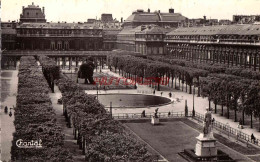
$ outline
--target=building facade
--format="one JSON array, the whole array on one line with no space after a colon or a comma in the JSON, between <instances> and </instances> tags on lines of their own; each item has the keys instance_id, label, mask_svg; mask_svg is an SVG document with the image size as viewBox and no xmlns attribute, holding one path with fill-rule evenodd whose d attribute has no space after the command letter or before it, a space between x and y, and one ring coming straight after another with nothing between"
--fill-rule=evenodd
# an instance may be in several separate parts
<instances>
[{"instance_id":1,"label":"building facade","mask_svg":"<svg viewBox=\"0 0 260 162\"><path fill-rule=\"evenodd\" d=\"M1 25L1 36L2 50L15 50L17 47L16 30L17 22L13 21L14 22L2 22Z\"/></svg>"},{"instance_id":2,"label":"building facade","mask_svg":"<svg viewBox=\"0 0 260 162\"><path fill-rule=\"evenodd\" d=\"M160 12L160 10L154 12L150 12L150 10L149 8L147 12L146 12L143 10L139 10L135 11L124 21L123 26L125 28L135 28L142 25L148 25L152 24L157 25L163 27L167 27L169 28L181 26L182 22L183 24L187 18L183 16L179 13L174 13L174 9L169 9L169 12L167 13Z\"/></svg>"},{"instance_id":3,"label":"building facade","mask_svg":"<svg viewBox=\"0 0 260 162\"><path fill-rule=\"evenodd\" d=\"M165 39L166 47L166 53L176 58L202 62L213 62L219 63L226 64L230 66L239 66L245 68L249 68L255 70L260 70L260 29L260 25L252 24L250 25L234 25L212 26L199 27L183 28L179 28L167 34Z\"/></svg>"},{"instance_id":4,"label":"building facade","mask_svg":"<svg viewBox=\"0 0 260 162\"><path fill-rule=\"evenodd\" d=\"M141 26L141 31L136 32L135 35L135 52L138 52L142 54L143 55L160 55L164 54L164 40L166 33L167 33L171 30L167 29L154 25L150 25L144 26L145 25Z\"/></svg>"},{"instance_id":5,"label":"building facade","mask_svg":"<svg viewBox=\"0 0 260 162\"><path fill-rule=\"evenodd\" d=\"M45 11L44 6L42 9L32 3L32 5L28 5L28 7L24 7L24 5L22 9L22 14L20 16L20 21L21 23L25 22L29 22L42 23L46 22L45 15Z\"/></svg>"},{"instance_id":6,"label":"building facade","mask_svg":"<svg viewBox=\"0 0 260 162\"><path fill-rule=\"evenodd\" d=\"M233 23L238 24L251 24L256 22L260 22L260 15L233 15Z\"/></svg>"},{"instance_id":7,"label":"building facade","mask_svg":"<svg viewBox=\"0 0 260 162\"><path fill-rule=\"evenodd\" d=\"M103 46L102 29L88 24L80 23L24 23L16 27L17 34L18 49L25 50L88 50L102 50Z\"/></svg>"}]
</instances>

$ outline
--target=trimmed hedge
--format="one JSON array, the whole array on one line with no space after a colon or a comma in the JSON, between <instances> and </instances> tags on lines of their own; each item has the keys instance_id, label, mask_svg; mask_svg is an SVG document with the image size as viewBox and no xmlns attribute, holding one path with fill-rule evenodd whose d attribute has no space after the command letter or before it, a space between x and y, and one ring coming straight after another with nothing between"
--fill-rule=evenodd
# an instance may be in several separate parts
<instances>
[{"instance_id":1,"label":"trimmed hedge","mask_svg":"<svg viewBox=\"0 0 260 162\"><path fill-rule=\"evenodd\" d=\"M11 151L11 155L12 161L65 161L67 162L72 161L72 156L67 150L63 148L64 140L64 136L61 131L61 128L57 125L54 111L52 107L51 101L48 94L49 88L47 82L39 68L34 57L30 56L21 57L18 76L18 86L17 105L15 109L15 118L14 122L15 126L15 133L13 134L13 138ZM21 148L16 146L16 141L20 139L24 140L22 141L40 140L42 141L42 148Z\"/></svg>"}]
</instances>

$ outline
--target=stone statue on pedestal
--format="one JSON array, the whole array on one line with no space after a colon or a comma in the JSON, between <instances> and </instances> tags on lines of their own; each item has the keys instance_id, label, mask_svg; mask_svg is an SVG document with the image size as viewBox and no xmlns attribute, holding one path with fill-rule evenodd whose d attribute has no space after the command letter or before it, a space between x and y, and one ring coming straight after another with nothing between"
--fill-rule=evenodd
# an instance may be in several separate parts
<instances>
[{"instance_id":1,"label":"stone statue on pedestal","mask_svg":"<svg viewBox=\"0 0 260 162\"><path fill-rule=\"evenodd\" d=\"M156 108L154 114L151 119L151 123L154 125L155 125L159 124L159 120L158 111L159 108Z\"/></svg>"},{"instance_id":2,"label":"stone statue on pedestal","mask_svg":"<svg viewBox=\"0 0 260 162\"><path fill-rule=\"evenodd\" d=\"M203 129L204 137L208 135L209 134L210 134L212 126L211 124L212 122L212 117L211 113L207 110L207 112L205 112L205 118L203 122Z\"/></svg>"},{"instance_id":3,"label":"stone statue on pedestal","mask_svg":"<svg viewBox=\"0 0 260 162\"><path fill-rule=\"evenodd\" d=\"M157 116L158 112L158 109L160 108L156 108L154 113L154 117L157 118L158 118L158 114Z\"/></svg>"},{"instance_id":4,"label":"stone statue on pedestal","mask_svg":"<svg viewBox=\"0 0 260 162\"><path fill-rule=\"evenodd\" d=\"M195 154L198 156L213 156L217 155L216 142L216 140L213 135L212 128L212 116L211 112L207 109L207 110L204 115L205 118L203 122L203 133L199 133L201 134L197 137L197 143L195 149Z\"/></svg>"}]
</instances>

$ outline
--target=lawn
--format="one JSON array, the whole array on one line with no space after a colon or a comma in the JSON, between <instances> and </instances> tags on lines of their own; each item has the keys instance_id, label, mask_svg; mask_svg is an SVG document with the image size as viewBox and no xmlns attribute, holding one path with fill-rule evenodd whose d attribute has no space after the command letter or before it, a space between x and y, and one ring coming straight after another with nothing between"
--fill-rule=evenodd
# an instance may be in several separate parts
<instances>
[{"instance_id":1,"label":"lawn","mask_svg":"<svg viewBox=\"0 0 260 162\"><path fill-rule=\"evenodd\" d=\"M142 139L150 145L169 161L179 162L186 161L182 157L177 154L185 149L194 149L196 142L196 138L199 134L199 132L181 121L172 121L170 122L164 122L160 125L154 126L147 122L145 123L126 123L124 124L134 132ZM217 148L220 149L228 154L233 158L237 160L247 161L248 159L244 156L237 152L217 142Z\"/></svg>"}]
</instances>

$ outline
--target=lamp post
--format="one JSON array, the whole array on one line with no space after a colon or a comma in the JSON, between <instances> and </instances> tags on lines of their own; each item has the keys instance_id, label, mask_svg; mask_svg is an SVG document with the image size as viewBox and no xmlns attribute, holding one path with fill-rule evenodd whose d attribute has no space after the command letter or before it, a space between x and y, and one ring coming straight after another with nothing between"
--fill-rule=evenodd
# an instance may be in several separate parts
<instances>
[{"instance_id":1,"label":"lamp post","mask_svg":"<svg viewBox=\"0 0 260 162\"><path fill-rule=\"evenodd\" d=\"M195 91L195 86L194 84L193 93L193 105L192 116L195 117L195 110L194 105L195 99L194 101Z\"/></svg>"},{"instance_id":2,"label":"lamp post","mask_svg":"<svg viewBox=\"0 0 260 162\"><path fill-rule=\"evenodd\" d=\"M98 98L98 84L97 86L97 100Z\"/></svg>"},{"instance_id":3,"label":"lamp post","mask_svg":"<svg viewBox=\"0 0 260 162\"><path fill-rule=\"evenodd\" d=\"M111 119L113 117L112 114L112 102L110 102L110 109Z\"/></svg>"},{"instance_id":4,"label":"lamp post","mask_svg":"<svg viewBox=\"0 0 260 162\"><path fill-rule=\"evenodd\" d=\"M226 123L228 133L228 137L229 139L230 127L229 123Z\"/></svg>"}]
</instances>

